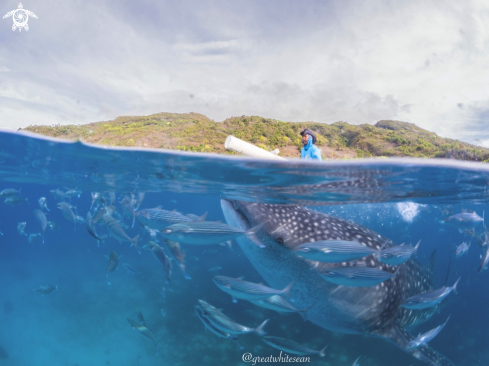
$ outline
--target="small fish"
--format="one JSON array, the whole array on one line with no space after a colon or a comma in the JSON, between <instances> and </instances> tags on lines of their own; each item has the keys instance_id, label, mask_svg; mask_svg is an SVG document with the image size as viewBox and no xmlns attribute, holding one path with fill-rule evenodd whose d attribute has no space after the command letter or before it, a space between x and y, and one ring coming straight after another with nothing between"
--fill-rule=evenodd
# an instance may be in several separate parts
<instances>
[{"instance_id":1,"label":"small fish","mask_svg":"<svg viewBox=\"0 0 489 366\"><path fill-rule=\"evenodd\" d=\"M132 224L131 228L134 227L135 219L136 218L135 213L134 207L133 207L130 199L126 197L120 202L123 209L123 212L127 214L133 218Z\"/></svg>"},{"instance_id":2,"label":"small fish","mask_svg":"<svg viewBox=\"0 0 489 366\"><path fill-rule=\"evenodd\" d=\"M408 350L419 347L428 343L429 342L440 333L447 323L450 317L449 316L445 323L423 334L418 335L418 337L417 337L408 343L405 348Z\"/></svg>"},{"instance_id":3,"label":"small fish","mask_svg":"<svg viewBox=\"0 0 489 366\"><path fill-rule=\"evenodd\" d=\"M410 259L412 255L416 253L419 246L421 242L421 239L414 248L410 245L405 245L395 246L381 250L376 256L380 262L391 265L396 266L401 264L405 262Z\"/></svg>"},{"instance_id":4,"label":"small fish","mask_svg":"<svg viewBox=\"0 0 489 366\"><path fill-rule=\"evenodd\" d=\"M216 249L212 249L212 248L210 249L206 249L202 252L202 256L204 253L213 254L214 254L218 252L218 250Z\"/></svg>"},{"instance_id":5,"label":"small fish","mask_svg":"<svg viewBox=\"0 0 489 366\"><path fill-rule=\"evenodd\" d=\"M480 257L481 259L480 265L479 266L478 273L480 273L484 270L488 268L489 264L489 246L487 246L487 248L483 256Z\"/></svg>"},{"instance_id":6,"label":"small fish","mask_svg":"<svg viewBox=\"0 0 489 366\"><path fill-rule=\"evenodd\" d=\"M68 220L74 222L75 226L75 231L76 229L76 223L77 221L75 213L72 210L73 207L75 207L68 203L63 201L58 203L57 206L61 211L63 216Z\"/></svg>"},{"instance_id":7,"label":"small fish","mask_svg":"<svg viewBox=\"0 0 489 366\"><path fill-rule=\"evenodd\" d=\"M97 192L91 192L92 202L91 201L90 211L92 208L94 203L98 200L104 204L104 206L106 202L103 197L101 193Z\"/></svg>"},{"instance_id":8,"label":"small fish","mask_svg":"<svg viewBox=\"0 0 489 366\"><path fill-rule=\"evenodd\" d=\"M138 192L138 197L136 203L135 210L138 210L143 200L144 200L145 194L144 192Z\"/></svg>"},{"instance_id":9,"label":"small fish","mask_svg":"<svg viewBox=\"0 0 489 366\"><path fill-rule=\"evenodd\" d=\"M108 266L106 271L109 272L113 272L116 270L118 263L119 258L116 252L115 251L111 251L109 257L108 256L109 261Z\"/></svg>"},{"instance_id":10,"label":"small fish","mask_svg":"<svg viewBox=\"0 0 489 366\"><path fill-rule=\"evenodd\" d=\"M47 199L44 197L40 197L38 201L38 203L41 209L47 209L45 210L50 211L48 207L47 206Z\"/></svg>"},{"instance_id":11,"label":"small fish","mask_svg":"<svg viewBox=\"0 0 489 366\"><path fill-rule=\"evenodd\" d=\"M459 245L456 249L456 253L455 253L457 258L459 258L463 256L464 254L468 253L468 252L471 242L468 243L464 242L463 243Z\"/></svg>"},{"instance_id":12,"label":"small fish","mask_svg":"<svg viewBox=\"0 0 489 366\"><path fill-rule=\"evenodd\" d=\"M363 267L357 267L353 266L351 267L337 267L325 270L321 272L321 276L328 281L335 284L352 287L367 287L374 286L393 277L398 272L392 273L375 268Z\"/></svg>"},{"instance_id":13,"label":"small fish","mask_svg":"<svg viewBox=\"0 0 489 366\"><path fill-rule=\"evenodd\" d=\"M27 235L25 232L25 228L27 223L25 222L19 222L17 226L17 230L21 236L22 235L28 236Z\"/></svg>"},{"instance_id":14,"label":"small fish","mask_svg":"<svg viewBox=\"0 0 489 366\"><path fill-rule=\"evenodd\" d=\"M184 222L192 222L189 218L176 211L170 211L164 210L157 208L152 209L145 209L137 211L135 214L139 221L144 225L157 230L161 230L166 228L170 225L177 223Z\"/></svg>"},{"instance_id":15,"label":"small fish","mask_svg":"<svg viewBox=\"0 0 489 366\"><path fill-rule=\"evenodd\" d=\"M455 290L460 278L459 278L452 287L447 287L445 286L439 289L430 290L426 292L413 296L405 300L401 306L408 309L424 309L432 307L438 304L453 291Z\"/></svg>"},{"instance_id":16,"label":"small fish","mask_svg":"<svg viewBox=\"0 0 489 366\"><path fill-rule=\"evenodd\" d=\"M305 355L316 354L321 357L325 357L325 351L328 346L327 344L323 349L317 351L309 348L303 345L291 340L279 337L268 336L264 336L262 339L264 342L275 348L285 352L294 354L299 355Z\"/></svg>"},{"instance_id":17,"label":"small fish","mask_svg":"<svg viewBox=\"0 0 489 366\"><path fill-rule=\"evenodd\" d=\"M101 241L102 240L97 234L95 230L95 228L92 221L92 217L90 211L88 211L85 222L88 233L97 240Z\"/></svg>"},{"instance_id":18,"label":"small fish","mask_svg":"<svg viewBox=\"0 0 489 366\"><path fill-rule=\"evenodd\" d=\"M36 218L41 226L42 232L43 242L44 244L44 236L45 230L47 226L47 219L45 213L39 209L37 209L33 211L33 212Z\"/></svg>"},{"instance_id":19,"label":"small fish","mask_svg":"<svg viewBox=\"0 0 489 366\"><path fill-rule=\"evenodd\" d=\"M132 239L127 235L119 223L113 218L109 215L105 215L103 218L107 228L112 237L113 237L120 242L127 241L131 242L131 246L138 248L137 245L137 241L139 237L139 235L138 235Z\"/></svg>"},{"instance_id":20,"label":"small fish","mask_svg":"<svg viewBox=\"0 0 489 366\"><path fill-rule=\"evenodd\" d=\"M127 319L133 329L137 330L140 334L149 339L155 344L155 354L157 354L157 352L158 346L155 338L151 332L143 325L131 319Z\"/></svg>"},{"instance_id":21,"label":"small fish","mask_svg":"<svg viewBox=\"0 0 489 366\"><path fill-rule=\"evenodd\" d=\"M213 279L214 283L223 291L235 298L246 300L263 300L273 295L288 295L293 283L292 282L282 290L277 290L264 285L245 281L239 278L234 278L223 276L215 276Z\"/></svg>"},{"instance_id":22,"label":"small fish","mask_svg":"<svg viewBox=\"0 0 489 366\"><path fill-rule=\"evenodd\" d=\"M184 255L181 251L180 244L177 242L172 241L167 239L164 240L164 241L168 248L170 253L170 257L176 261L178 263L183 275L185 279L191 279L191 277L187 274L185 270Z\"/></svg>"},{"instance_id":23,"label":"small fish","mask_svg":"<svg viewBox=\"0 0 489 366\"><path fill-rule=\"evenodd\" d=\"M160 309L160 312L163 317L166 317L167 315L167 313L165 309Z\"/></svg>"},{"instance_id":24,"label":"small fish","mask_svg":"<svg viewBox=\"0 0 489 366\"><path fill-rule=\"evenodd\" d=\"M172 200L169 201L170 204L177 204L177 201L172 199Z\"/></svg>"},{"instance_id":25,"label":"small fish","mask_svg":"<svg viewBox=\"0 0 489 366\"><path fill-rule=\"evenodd\" d=\"M81 190L73 189L68 189L68 190L64 192L64 194L70 197L72 197L77 196L79 199L82 192Z\"/></svg>"},{"instance_id":26,"label":"small fish","mask_svg":"<svg viewBox=\"0 0 489 366\"><path fill-rule=\"evenodd\" d=\"M58 290L58 286L45 285L41 285L32 289L32 291L34 291L43 295L43 296L46 295L51 294L54 290Z\"/></svg>"},{"instance_id":27,"label":"small fish","mask_svg":"<svg viewBox=\"0 0 489 366\"><path fill-rule=\"evenodd\" d=\"M141 325L145 326L145 321L142 313L140 309L138 308L136 308L135 312L136 312L138 319Z\"/></svg>"},{"instance_id":28,"label":"small fish","mask_svg":"<svg viewBox=\"0 0 489 366\"><path fill-rule=\"evenodd\" d=\"M208 319L204 316L204 312L200 306L196 305L194 309L198 317L204 325L206 329L210 330L213 333L219 337L235 341L239 340L237 339L239 338L235 336L228 333L223 332L219 329L213 326Z\"/></svg>"},{"instance_id":29,"label":"small fish","mask_svg":"<svg viewBox=\"0 0 489 366\"><path fill-rule=\"evenodd\" d=\"M222 269L222 267L218 266L214 267L213 267L209 269L208 268L208 272L216 272Z\"/></svg>"},{"instance_id":30,"label":"small fish","mask_svg":"<svg viewBox=\"0 0 489 366\"><path fill-rule=\"evenodd\" d=\"M110 285L111 285L108 275L109 272L113 272L116 270L118 263L119 258L116 252L115 251L111 251L109 256L107 258L107 256L105 257L109 260L106 272L107 284Z\"/></svg>"},{"instance_id":31,"label":"small fish","mask_svg":"<svg viewBox=\"0 0 489 366\"><path fill-rule=\"evenodd\" d=\"M250 239L259 247L264 247L258 240L253 240L256 233L263 227L264 223L258 225L246 231L236 228L220 222L198 221L192 221L190 222L180 223L174 224L161 231L162 235L171 239L172 240L191 245L210 245L227 242L240 236L246 235Z\"/></svg>"},{"instance_id":32,"label":"small fish","mask_svg":"<svg viewBox=\"0 0 489 366\"><path fill-rule=\"evenodd\" d=\"M267 334L263 330L264 326L268 323L268 319L263 322L256 328L250 328L242 325L235 322L213 306L202 300L198 300L200 306L202 310L203 316L216 328L227 334L237 334L256 333L260 336Z\"/></svg>"},{"instance_id":33,"label":"small fish","mask_svg":"<svg viewBox=\"0 0 489 366\"><path fill-rule=\"evenodd\" d=\"M28 201L28 197L14 196L8 196L4 201L4 203L12 206L15 205L19 204L25 201L26 202L29 204L30 204Z\"/></svg>"},{"instance_id":34,"label":"small fish","mask_svg":"<svg viewBox=\"0 0 489 366\"><path fill-rule=\"evenodd\" d=\"M58 189L54 189L56 190L50 190L50 192L54 197L55 199L63 201L65 199L69 199L71 202L71 197L65 194L65 193Z\"/></svg>"},{"instance_id":35,"label":"small fish","mask_svg":"<svg viewBox=\"0 0 489 366\"><path fill-rule=\"evenodd\" d=\"M356 241L332 240L326 240L324 241L320 241L303 244L297 247L294 252L301 257L315 261L327 263L338 263L352 261L377 252L377 250L368 247Z\"/></svg>"},{"instance_id":36,"label":"small fish","mask_svg":"<svg viewBox=\"0 0 489 366\"><path fill-rule=\"evenodd\" d=\"M481 222L483 222L483 218L477 215L474 211L468 210L463 210L462 213L456 214L449 217L444 220L445 222L449 222L454 225L461 228L470 228L474 227Z\"/></svg>"},{"instance_id":37,"label":"small fish","mask_svg":"<svg viewBox=\"0 0 489 366\"><path fill-rule=\"evenodd\" d=\"M170 283L171 276L172 272L172 266L170 258L166 255L160 246L155 243L154 244L151 249L155 257L160 263L163 267L166 274L166 283Z\"/></svg>"},{"instance_id":38,"label":"small fish","mask_svg":"<svg viewBox=\"0 0 489 366\"><path fill-rule=\"evenodd\" d=\"M196 256L192 256L188 258L187 257L186 262L195 262L200 260L200 258Z\"/></svg>"},{"instance_id":39,"label":"small fish","mask_svg":"<svg viewBox=\"0 0 489 366\"><path fill-rule=\"evenodd\" d=\"M1 191L0 192L0 197L11 197L17 195L21 195L21 189L18 190L18 191L12 188L8 188L10 189L5 189Z\"/></svg>"}]
</instances>

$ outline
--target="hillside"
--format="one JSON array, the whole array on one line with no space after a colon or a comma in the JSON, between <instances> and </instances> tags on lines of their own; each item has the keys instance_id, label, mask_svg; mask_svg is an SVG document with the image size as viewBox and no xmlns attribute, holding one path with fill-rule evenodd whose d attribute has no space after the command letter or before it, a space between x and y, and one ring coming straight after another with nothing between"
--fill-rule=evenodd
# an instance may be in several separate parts
<instances>
[{"instance_id":1,"label":"hillside","mask_svg":"<svg viewBox=\"0 0 489 366\"><path fill-rule=\"evenodd\" d=\"M233 135L267 150L280 149L280 155L286 157L298 157L301 145L299 132L307 127L314 131L318 138L317 146L321 148L323 158L349 158L379 156L389 157L393 156L430 157L489 162L489 149L450 139L440 137L411 123L387 120L380 121L375 124L351 125L345 122L337 122L330 124L311 122L286 122L254 116L231 117L221 122L216 122L203 115L196 113L181 114L173 113L160 113L148 116L129 116L119 117L114 120L81 125L29 126L25 130L49 136L70 139L81 139L85 142L116 146L131 146L172 149L187 151L234 154L224 148L224 141L228 135Z\"/></svg>"}]
</instances>

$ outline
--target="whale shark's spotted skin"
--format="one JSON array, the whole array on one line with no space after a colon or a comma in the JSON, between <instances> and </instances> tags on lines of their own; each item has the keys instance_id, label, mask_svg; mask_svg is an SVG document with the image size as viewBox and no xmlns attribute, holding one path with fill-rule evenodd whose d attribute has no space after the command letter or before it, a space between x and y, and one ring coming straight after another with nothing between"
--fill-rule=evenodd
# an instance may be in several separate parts
<instances>
[{"instance_id":1,"label":"whale shark's spotted skin","mask_svg":"<svg viewBox=\"0 0 489 366\"><path fill-rule=\"evenodd\" d=\"M299 308L310 308L307 313L308 320L326 329L339 332L357 334L366 334L387 338L403 348L413 337L401 328L415 325L425 321L434 314L436 308L417 310L404 309L400 306L405 299L433 288L431 277L431 267L425 268L412 259L401 265L396 276L375 286L369 287L348 287L335 285L323 279L319 273L326 268L345 266L362 266L373 267L392 273L398 268L380 262L373 254L355 261L340 263L322 263L302 258L294 254L293 250L301 244L322 240L355 240L371 248L377 249L393 246L392 242L366 227L298 206L290 206L221 200L221 204L226 220L229 224L246 230L260 223L265 223L264 228L256 235L266 248L260 248L245 236L236 240L256 269L272 288L282 288L294 280L294 285L290 291L295 305ZM407 351L420 360L434 366L447 366L453 363L427 346Z\"/></svg>"}]
</instances>

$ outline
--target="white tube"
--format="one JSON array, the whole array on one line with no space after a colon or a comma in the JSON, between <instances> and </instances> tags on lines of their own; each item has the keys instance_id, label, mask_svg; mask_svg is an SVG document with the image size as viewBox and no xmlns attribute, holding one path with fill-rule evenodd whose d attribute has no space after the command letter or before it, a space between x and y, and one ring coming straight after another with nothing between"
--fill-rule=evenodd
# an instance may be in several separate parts
<instances>
[{"instance_id":1,"label":"white tube","mask_svg":"<svg viewBox=\"0 0 489 366\"><path fill-rule=\"evenodd\" d=\"M258 147L235 137L231 135L229 135L226 140L224 144L225 148L244 155L257 158L287 160L284 158L279 156Z\"/></svg>"}]
</instances>

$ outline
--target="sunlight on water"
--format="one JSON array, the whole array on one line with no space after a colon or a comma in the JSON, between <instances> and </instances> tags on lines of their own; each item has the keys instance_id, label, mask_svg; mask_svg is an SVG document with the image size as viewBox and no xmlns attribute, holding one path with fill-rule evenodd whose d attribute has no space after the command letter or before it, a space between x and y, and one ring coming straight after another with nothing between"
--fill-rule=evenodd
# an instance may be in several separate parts
<instances>
[{"instance_id":1,"label":"sunlight on water","mask_svg":"<svg viewBox=\"0 0 489 366\"><path fill-rule=\"evenodd\" d=\"M16 366L59 365L249 365L258 357L276 357L256 364L284 364L277 357L310 357L309 365L350 366L359 355L361 366L422 365L489 365L488 270L478 272L482 258L487 254L489 235L483 222L488 201L489 165L442 160L386 159L335 161L318 164L295 161L261 161L227 156L188 154L166 151L112 149L58 141L15 133L0 133L0 290L0 365ZM350 268L377 267L396 276L375 287L337 286L320 275L323 270L343 266L304 259L294 252L300 244L327 239L356 240L374 249L421 243L415 255L405 263L393 266L381 262L375 254L348 263ZM208 312L202 322L194 309L202 299L242 326L255 329L269 318L263 329L268 335L292 340L316 352L305 356L272 347L273 339L260 337L260 331L219 337ZM288 308L281 313L241 298L235 299L213 283L214 276L224 276L270 286L278 292L293 283L289 294L278 293L280 305ZM407 344L392 326L400 322L411 335L422 334L444 323L451 316L445 328L428 344L443 357L422 350L421 361L384 339ZM430 311L409 313L399 306L406 298L436 287L452 286L460 276L457 290ZM456 259L455 248L463 242L471 242L468 253ZM317 353L328 344L324 357Z\"/></svg>"}]
</instances>

